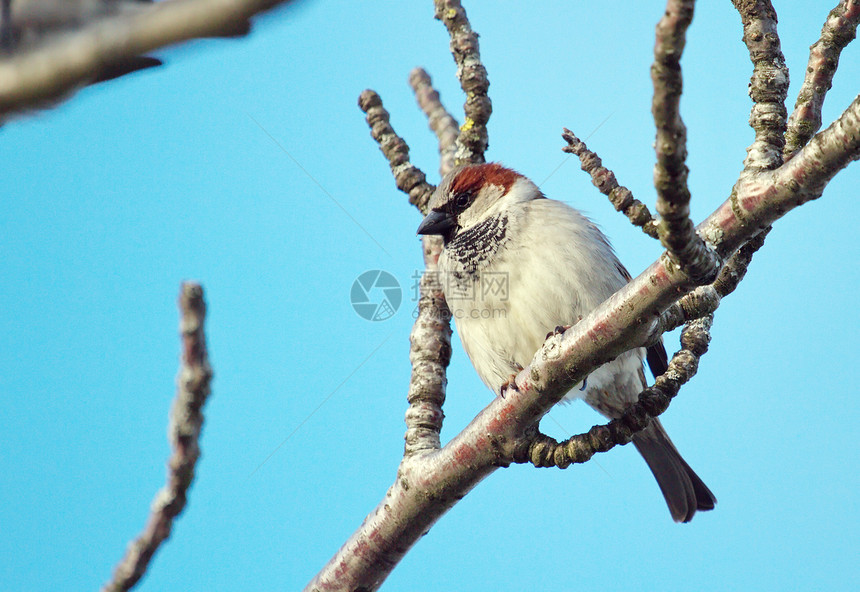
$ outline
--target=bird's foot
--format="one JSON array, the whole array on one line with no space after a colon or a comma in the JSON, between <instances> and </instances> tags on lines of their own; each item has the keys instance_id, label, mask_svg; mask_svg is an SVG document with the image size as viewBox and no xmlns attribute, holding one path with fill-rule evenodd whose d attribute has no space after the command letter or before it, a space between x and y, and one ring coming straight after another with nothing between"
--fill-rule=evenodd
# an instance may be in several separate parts
<instances>
[{"instance_id":1,"label":"bird's foot","mask_svg":"<svg viewBox=\"0 0 860 592\"><path fill-rule=\"evenodd\" d=\"M572 325L557 325L554 330L550 332L546 335L545 339L548 339L553 336L563 335L566 330L571 328Z\"/></svg>"},{"instance_id":2,"label":"bird's foot","mask_svg":"<svg viewBox=\"0 0 860 592\"><path fill-rule=\"evenodd\" d=\"M504 398L506 392L510 389L519 392L519 389L516 384L516 377L518 373L523 370L523 367L516 363L517 373L511 374L507 381L502 384L500 388L500 397Z\"/></svg>"}]
</instances>

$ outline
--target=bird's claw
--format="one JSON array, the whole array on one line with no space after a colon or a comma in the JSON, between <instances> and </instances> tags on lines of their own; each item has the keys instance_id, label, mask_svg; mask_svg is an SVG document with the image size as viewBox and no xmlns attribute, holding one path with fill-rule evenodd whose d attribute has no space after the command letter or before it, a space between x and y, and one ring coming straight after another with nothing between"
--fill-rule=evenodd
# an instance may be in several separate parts
<instances>
[{"instance_id":1,"label":"bird's claw","mask_svg":"<svg viewBox=\"0 0 860 592\"><path fill-rule=\"evenodd\" d=\"M516 374L512 374L506 382L501 385L500 390L500 397L505 399L505 395L508 390L511 389L515 391L520 391L516 384Z\"/></svg>"},{"instance_id":2,"label":"bird's claw","mask_svg":"<svg viewBox=\"0 0 860 592\"><path fill-rule=\"evenodd\" d=\"M554 330L550 332L546 335L545 339L549 339L550 337L555 336L562 335L566 330L571 328L572 325L557 325Z\"/></svg>"},{"instance_id":3,"label":"bird's claw","mask_svg":"<svg viewBox=\"0 0 860 592\"><path fill-rule=\"evenodd\" d=\"M517 374L519 372L523 370L523 367L517 364L516 366L518 372L513 374L511 374L507 381L502 384L500 388L500 397L504 399L506 391L509 389L519 392L519 388L516 384L516 380Z\"/></svg>"}]
</instances>

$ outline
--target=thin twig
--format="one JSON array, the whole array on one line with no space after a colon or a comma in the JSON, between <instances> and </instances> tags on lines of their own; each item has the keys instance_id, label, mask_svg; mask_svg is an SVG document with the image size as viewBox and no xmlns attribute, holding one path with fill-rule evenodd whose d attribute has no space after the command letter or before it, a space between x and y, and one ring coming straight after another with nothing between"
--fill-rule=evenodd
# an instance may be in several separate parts
<instances>
[{"instance_id":1,"label":"thin twig","mask_svg":"<svg viewBox=\"0 0 860 592\"><path fill-rule=\"evenodd\" d=\"M426 269L420 281L417 315L410 339L410 357L412 372L407 399L410 405L406 415L407 427L405 453L407 457L417 452L438 449L440 445L439 436L444 416L442 408L445 399L446 369L450 361L451 351L450 315L439 281L436 264L441 248L439 237L424 237L422 242ZM390 124L389 117L378 94L371 90L364 90L359 97L359 106L364 112L373 137L389 162L397 187L409 196L409 201L424 213L435 187L426 182L424 173L409 162L409 148L405 141L397 135Z\"/></svg>"},{"instance_id":2,"label":"thin twig","mask_svg":"<svg viewBox=\"0 0 860 592\"><path fill-rule=\"evenodd\" d=\"M440 174L443 178L455 165L456 142L459 134L459 126L456 120L445 108L440 99L439 93L433 86L429 75L423 68L414 68L409 76L409 83L413 90L420 107L428 119L429 126L438 139L438 146L440 157Z\"/></svg>"},{"instance_id":3,"label":"thin twig","mask_svg":"<svg viewBox=\"0 0 860 592\"><path fill-rule=\"evenodd\" d=\"M577 155L581 162L581 168L591 176L593 184L597 187L600 192L607 196L616 210L625 214L632 224L642 229L644 233L653 238L658 238L657 223L652 216L646 205L633 197L632 192L626 187L619 185L613 172L602 166L602 162L598 155L587 148L586 144L577 137L569 129L565 128L562 136L568 144L562 151Z\"/></svg>"},{"instance_id":4,"label":"thin twig","mask_svg":"<svg viewBox=\"0 0 860 592\"><path fill-rule=\"evenodd\" d=\"M855 38L857 26L860 21L860 0L842 0L829 14L823 26L819 40L810 47L810 54L803 83L799 91L794 110L789 118L783 157L787 162L821 127L821 110L827 93L831 86L833 77L837 69L841 51Z\"/></svg>"},{"instance_id":5,"label":"thin twig","mask_svg":"<svg viewBox=\"0 0 860 592\"><path fill-rule=\"evenodd\" d=\"M464 107L465 120L460 129L455 160L457 165L484 162L484 154L488 146L488 137L486 125L492 112L492 105L488 93L489 83L487 72L480 59L478 36L472 29L464 8L458 0L434 0L436 18L444 23L451 39L450 48L457 66L457 77L467 98Z\"/></svg>"},{"instance_id":6,"label":"thin twig","mask_svg":"<svg viewBox=\"0 0 860 592\"><path fill-rule=\"evenodd\" d=\"M655 147L657 159L654 170L654 183L658 195L656 209L661 219L658 227L661 243L667 248L670 258L696 283L703 284L712 281L719 269L719 261L713 252L696 233L689 211L690 195L687 183L688 169L686 165L686 130L679 111L682 82L680 62L685 43L685 34L693 16L694 0L668 0L665 13L657 25L653 64L651 70L654 92L652 103L652 112L657 130Z\"/></svg>"},{"instance_id":7,"label":"thin twig","mask_svg":"<svg viewBox=\"0 0 860 592\"><path fill-rule=\"evenodd\" d=\"M371 129L371 135L377 142L381 150L388 161L398 189L409 195L409 202L417 207L422 213L426 213L427 205L435 187L426 182L426 175L409 161L409 148L405 141L394 131L390 123L389 113L383 106L381 98L375 91L368 89L361 93L358 103L360 108L366 113L366 120Z\"/></svg>"},{"instance_id":8,"label":"thin twig","mask_svg":"<svg viewBox=\"0 0 860 592\"><path fill-rule=\"evenodd\" d=\"M130 544L124 557L116 567L111 581L103 587L103 592L116 592L130 590L146 572L150 561L162 542L170 536L173 521L184 509L187 499L187 493L194 477L194 467L200 455L199 439L203 422L202 408L209 396L212 371L209 364L204 332L205 306L202 286L191 282L182 284L179 300L182 347L182 358L177 380L177 394L170 413L168 432L173 451L168 463L167 484L155 495L150 516L143 532Z\"/></svg>"}]
</instances>

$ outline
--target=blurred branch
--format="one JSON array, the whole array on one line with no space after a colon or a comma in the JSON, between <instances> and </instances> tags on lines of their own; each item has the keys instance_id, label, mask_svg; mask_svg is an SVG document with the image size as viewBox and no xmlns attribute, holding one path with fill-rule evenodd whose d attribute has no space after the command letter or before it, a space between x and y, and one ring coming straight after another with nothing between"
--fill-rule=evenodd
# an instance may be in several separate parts
<instances>
[{"instance_id":1,"label":"blurred branch","mask_svg":"<svg viewBox=\"0 0 860 592\"><path fill-rule=\"evenodd\" d=\"M658 228L661 243L667 248L670 259L697 283L711 282L719 270L720 262L713 252L697 234L690 218L689 202L691 198L687 183L688 169L686 165L686 129L680 115L679 107L682 90L682 81L680 61L685 44L685 34L693 16L694 0L668 0L665 12L656 28L656 39L651 74L654 90L652 105L652 112L656 128L654 183L657 194L656 210L661 218Z\"/></svg>"},{"instance_id":2,"label":"blurred branch","mask_svg":"<svg viewBox=\"0 0 860 592\"><path fill-rule=\"evenodd\" d=\"M790 159L821 127L821 111L827 91L831 88L832 80L837 68L841 51L855 38L857 26L860 21L860 0L842 0L829 14L823 27L820 39L810 47L810 53L803 83L799 92L794 110L788 120L788 128L783 156L785 160Z\"/></svg>"},{"instance_id":3,"label":"blurred branch","mask_svg":"<svg viewBox=\"0 0 860 592\"><path fill-rule=\"evenodd\" d=\"M200 455L199 440L203 421L202 408L210 393L211 368L209 364L204 333L205 305L202 286L191 282L182 284L179 301L181 315L180 328L182 340L182 358L177 380L177 394L170 413L168 432L173 451L168 463L167 484L155 495L149 519L142 533L130 544L124 557L116 567L112 580L104 586L103 592L116 592L130 590L145 573L150 561L162 542L170 536L173 521L184 509L187 499L187 492L193 480L195 465Z\"/></svg>"},{"instance_id":4,"label":"blurred branch","mask_svg":"<svg viewBox=\"0 0 860 592\"><path fill-rule=\"evenodd\" d=\"M456 142L459 134L457 121L445 108L441 102L439 93L433 88L431 79L428 73L422 68L414 68L409 76L409 82L415 94L419 106L427 117L430 128L435 134L439 142L440 165L440 176L442 177L455 167Z\"/></svg>"},{"instance_id":5,"label":"blurred branch","mask_svg":"<svg viewBox=\"0 0 860 592\"><path fill-rule=\"evenodd\" d=\"M107 18L77 32L58 36L56 40L37 48L0 61L0 120L5 119L12 113L42 106L48 100L54 100L90 82L112 64L124 61L162 47L193 39L232 33L241 24L254 15L291 0L165 0L133 15Z\"/></svg>"},{"instance_id":6,"label":"blurred branch","mask_svg":"<svg viewBox=\"0 0 860 592\"><path fill-rule=\"evenodd\" d=\"M464 8L458 0L434 0L435 10L435 18L443 22L450 35L450 48L457 67L457 77L467 98L464 107L465 120L460 130L454 164L481 163L485 161L484 154L488 146L488 136L486 126L492 112L492 105L488 93L489 83L487 72L480 59L478 36L472 29Z\"/></svg>"},{"instance_id":7,"label":"blurred branch","mask_svg":"<svg viewBox=\"0 0 860 592\"><path fill-rule=\"evenodd\" d=\"M626 187L619 185L613 172L602 166L602 162L599 156L587 148L586 144L565 127L562 136L568 144L562 151L578 156L581 162L581 168L591 176L593 184L597 187L600 192L607 196L616 210L625 214L633 225L641 228L645 234L654 238L658 238L657 224L646 205L633 197L632 192Z\"/></svg>"}]
</instances>

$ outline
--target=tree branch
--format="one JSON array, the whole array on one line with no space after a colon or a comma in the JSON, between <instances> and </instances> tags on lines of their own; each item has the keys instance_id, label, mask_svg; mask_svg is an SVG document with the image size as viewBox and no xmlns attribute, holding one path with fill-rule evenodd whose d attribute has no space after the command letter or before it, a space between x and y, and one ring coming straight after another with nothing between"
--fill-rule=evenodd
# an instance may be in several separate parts
<instances>
[{"instance_id":1,"label":"tree branch","mask_svg":"<svg viewBox=\"0 0 860 592\"><path fill-rule=\"evenodd\" d=\"M654 385L643 390L636 404L627 409L622 417L605 425L595 426L587 433L573 436L561 443L539 432L537 426L527 431L514 455L514 462L532 464L538 467L556 467L564 469L570 465L588 461L594 453L606 452L615 446L630 443L633 434L647 426L649 420L662 414L683 385L696 374L700 357L707 352L713 316L722 298L733 292L745 275L754 253L763 246L769 227L750 240L729 259L713 284L697 288L666 310L661 317L659 334L686 324L681 336L682 349L673 356L665 373L657 378Z\"/></svg>"},{"instance_id":2,"label":"tree branch","mask_svg":"<svg viewBox=\"0 0 860 592\"><path fill-rule=\"evenodd\" d=\"M687 323L681 334L682 349L674 354L665 373L657 377L654 385L643 390L636 403L630 406L621 417L603 425L594 426L587 433L574 436L561 443L537 430L537 426L527 432L513 452L513 461L517 463L530 463L537 467L557 467L563 469L575 464L587 462L595 453L606 452L617 446L629 443L635 433L647 427L650 419L658 416L665 411L682 386L696 374L700 357L707 352L713 315L708 314Z\"/></svg>"},{"instance_id":3,"label":"tree branch","mask_svg":"<svg viewBox=\"0 0 860 592\"><path fill-rule=\"evenodd\" d=\"M633 197L632 192L626 187L619 185L613 172L602 166L602 162L598 155L587 148L586 144L577 137L569 129L564 128L562 136L569 145L561 149L568 153L575 154L581 160L581 168L591 176L593 183L601 193L607 196L615 209L625 214L633 225L642 229L644 233L653 238L658 238L657 224L646 205Z\"/></svg>"},{"instance_id":4,"label":"tree branch","mask_svg":"<svg viewBox=\"0 0 860 592\"><path fill-rule=\"evenodd\" d=\"M652 112L657 130L655 146L657 160L654 170L654 184L658 194L656 209L661 218L658 228L661 243L667 248L670 258L698 283L711 282L719 270L720 262L711 250L696 233L689 212L690 193L687 184L688 169L686 165L686 129L681 118L679 108L682 85L680 61L685 43L685 34L693 16L694 0L668 0L665 13L656 27L655 57L651 72L654 89Z\"/></svg>"},{"instance_id":5,"label":"tree branch","mask_svg":"<svg viewBox=\"0 0 860 592\"><path fill-rule=\"evenodd\" d=\"M439 93L433 88L431 79L428 73L422 68L414 68L409 76L409 82L415 94L419 106L427 117L430 128L438 138L440 158L440 175L444 177L455 165L456 142L459 134L457 121L445 108L441 102Z\"/></svg>"},{"instance_id":6,"label":"tree branch","mask_svg":"<svg viewBox=\"0 0 860 592\"><path fill-rule=\"evenodd\" d=\"M442 406L445 399L446 369L450 361L451 351L450 313L443 295L436 264L442 245L439 237L425 236L422 241L426 269L419 283L418 314L410 338L410 357L412 372L407 399L410 405L405 418L407 426L405 452L407 457L420 451L438 449L440 445L439 437L444 417ZM384 108L380 97L374 91L366 90L359 97L359 106L367 115L366 119L371 129L371 134L388 160L398 188L409 196L409 200L422 212L426 212L428 202L435 188L426 182L424 173L409 162L409 148L405 141L397 135L390 124L388 112Z\"/></svg>"},{"instance_id":7,"label":"tree branch","mask_svg":"<svg viewBox=\"0 0 860 592\"><path fill-rule=\"evenodd\" d=\"M41 106L47 101L57 99L92 81L107 66L170 45L191 39L215 36L233 31L238 23L242 23L254 15L291 0L169 0L156 4L136 15L107 18L78 32L65 35L44 46L0 61L0 120L6 119L10 114Z\"/></svg>"},{"instance_id":8,"label":"tree branch","mask_svg":"<svg viewBox=\"0 0 860 592\"><path fill-rule=\"evenodd\" d=\"M821 111L827 91L831 88L832 80L837 68L841 51L855 38L857 26L860 21L860 3L856 0L842 0L830 13L822 29L821 36L810 48L810 55L803 83L799 92L794 110L788 120L788 126L783 157L788 161L821 127Z\"/></svg>"},{"instance_id":9,"label":"tree branch","mask_svg":"<svg viewBox=\"0 0 860 592\"><path fill-rule=\"evenodd\" d=\"M743 41L747 45L754 68L749 87L749 94L754 103L750 117L750 125L755 130L756 136L744 162L745 170L754 171L774 169L782 164L782 150L785 144L786 116L785 100L789 83L789 73L784 60L777 31L777 17L770 0L732 0L741 16L744 30Z\"/></svg>"},{"instance_id":10,"label":"tree branch","mask_svg":"<svg viewBox=\"0 0 860 592\"><path fill-rule=\"evenodd\" d=\"M390 118L389 114L382 104L382 100L375 91L368 89L361 93L358 105L366 114L366 120L371 129L371 135L376 141L388 161L398 189L409 195L409 202L417 207L422 213L426 213L426 209L435 187L426 182L426 175L409 161L409 147L403 139L397 135L390 123Z\"/></svg>"},{"instance_id":11,"label":"tree branch","mask_svg":"<svg viewBox=\"0 0 860 592\"><path fill-rule=\"evenodd\" d=\"M446 370L451 358L451 340L450 313L445 300L436 263L441 249L441 240L437 237L424 237L423 242L426 269L421 278L419 286L420 292L417 317L410 336L410 359L412 370L407 400L410 406L406 414L405 456L407 457L425 450L436 450L440 448L440 434L444 417L442 406L445 400Z\"/></svg>"},{"instance_id":12,"label":"tree branch","mask_svg":"<svg viewBox=\"0 0 860 592\"><path fill-rule=\"evenodd\" d=\"M696 288L667 309L661 316L659 334L671 331L687 322L700 318L716 311L720 303L721 299L733 292L745 275L754 253L762 247L765 239L771 228L767 227L746 243L729 258L714 283Z\"/></svg>"},{"instance_id":13,"label":"tree branch","mask_svg":"<svg viewBox=\"0 0 860 592\"><path fill-rule=\"evenodd\" d=\"M170 413L168 432L173 451L168 463L167 484L156 494L149 519L142 533L130 544L124 557L115 569L113 579L103 587L103 592L117 592L130 590L145 573L150 561L162 542L170 536L173 521L184 509L187 499L187 492L193 480L195 465L200 455L199 440L203 421L202 408L210 393L211 368L209 364L204 332L205 306L202 287L195 283L184 283L181 288L179 304L181 314L180 331L182 338L182 358L177 380L177 394Z\"/></svg>"},{"instance_id":14,"label":"tree branch","mask_svg":"<svg viewBox=\"0 0 860 592\"><path fill-rule=\"evenodd\" d=\"M487 72L480 59L478 36L472 29L465 12L459 0L434 0L436 18L444 23L451 37L450 48L457 66L457 77L463 90L467 97L464 107L465 120L460 129L455 157L456 164L479 163L484 162L484 153L488 146L488 137L486 125L492 112L492 105L488 93L489 83Z\"/></svg>"}]
</instances>

